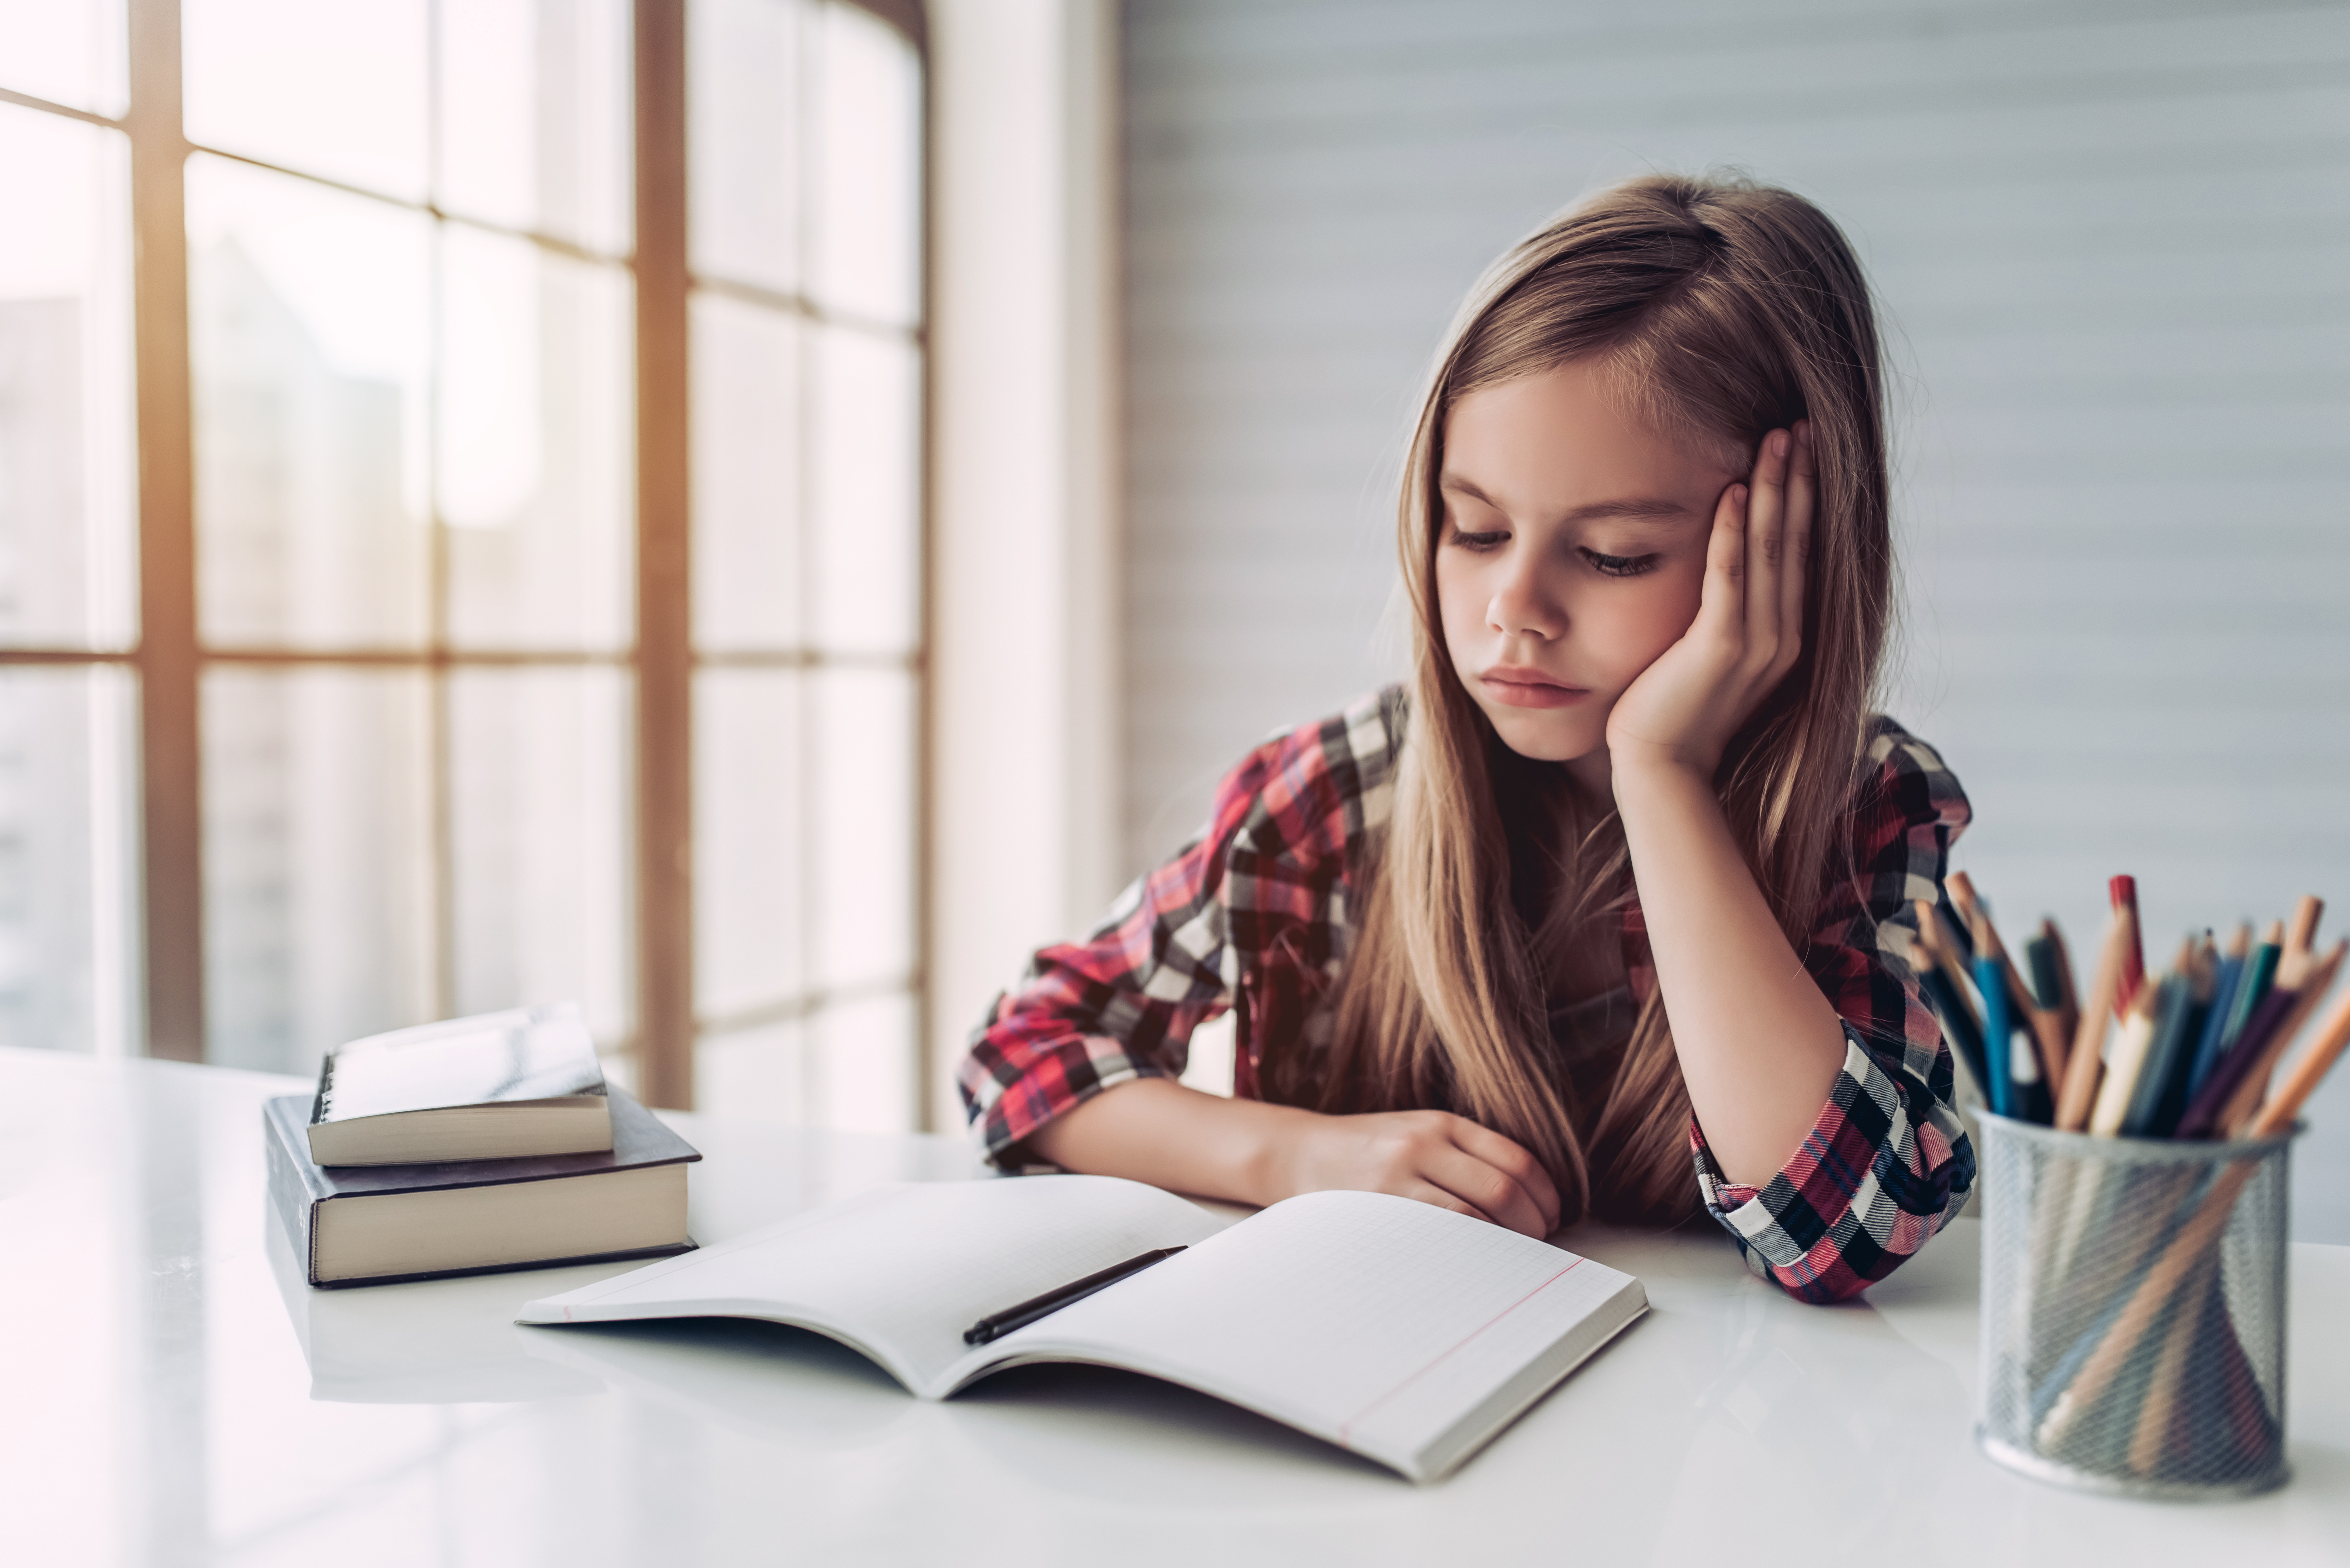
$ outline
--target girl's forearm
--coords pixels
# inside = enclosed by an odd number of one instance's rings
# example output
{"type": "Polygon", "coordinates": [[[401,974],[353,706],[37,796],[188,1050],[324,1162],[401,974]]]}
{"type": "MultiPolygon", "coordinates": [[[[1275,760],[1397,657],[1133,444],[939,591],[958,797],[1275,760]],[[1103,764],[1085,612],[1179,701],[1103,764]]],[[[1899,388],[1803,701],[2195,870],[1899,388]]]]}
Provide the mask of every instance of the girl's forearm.
{"type": "Polygon", "coordinates": [[[1262,1206],[1287,1195],[1281,1170],[1281,1153],[1313,1113],[1291,1107],[1209,1095],[1164,1078],[1145,1078],[1118,1085],[1085,1101],[1045,1126],[1027,1141],[1041,1157],[1073,1172],[1121,1177],[1200,1197],[1262,1206]]]}
{"type": "Polygon", "coordinates": [[[1846,1053],[1838,1017],[1783,935],[1730,833],[1711,780],[1688,766],[1666,765],[1616,777],[1615,788],[1658,977],[1693,1109],[1722,1172],[1734,1183],[1760,1186],[1798,1150],[1829,1097],[1846,1053]]]}
{"type": "Polygon", "coordinates": [[[1264,1206],[1304,1192],[1341,1189],[1381,1192],[1430,1203],[1500,1223],[1535,1238],[1549,1234],[1561,1220],[1558,1194],[1549,1176],[1523,1147],[1497,1133],[1448,1112],[1427,1110],[1330,1116],[1295,1107],[1205,1095],[1160,1077],[1123,1083],[1068,1110],[1032,1136],[1029,1144],[1045,1158],[1071,1171],[1128,1178],[1199,1197],[1264,1206]]]}

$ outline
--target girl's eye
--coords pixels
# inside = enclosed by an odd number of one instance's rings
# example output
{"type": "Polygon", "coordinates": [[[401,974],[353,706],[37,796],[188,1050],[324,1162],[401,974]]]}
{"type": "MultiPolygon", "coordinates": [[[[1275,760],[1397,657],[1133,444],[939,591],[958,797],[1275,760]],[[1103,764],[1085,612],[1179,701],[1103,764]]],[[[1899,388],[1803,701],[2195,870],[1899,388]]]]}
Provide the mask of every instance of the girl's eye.
{"type": "Polygon", "coordinates": [[[1461,547],[1475,552],[1482,553],[1495,549],[1507,541],[1509,535],[1501,531],[1476,533],[1461,530],[1455,526],[1451,542],[1461,547]]]}
{"type": "Polygon", "coordinates": [[[1638,576],[1653,570],[1660,557],[1653,554],[1636,556],[1621,556],[1607,555],[1583,548],[1579,553],[1603,576],[1624,577],[1638,576]]]}

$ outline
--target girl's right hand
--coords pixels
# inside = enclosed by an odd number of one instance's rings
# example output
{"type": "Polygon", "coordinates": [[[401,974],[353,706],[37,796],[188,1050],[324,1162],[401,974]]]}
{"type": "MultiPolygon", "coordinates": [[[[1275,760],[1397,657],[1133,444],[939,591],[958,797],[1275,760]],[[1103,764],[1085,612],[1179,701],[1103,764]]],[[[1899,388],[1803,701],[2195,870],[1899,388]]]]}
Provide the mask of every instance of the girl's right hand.
{"type": "Polygon", "coordinates": [[[1555,1185],[1537,1161],[1517,1143],[1467,1118],[1439,1110],[1305,1116],[1285,1139],[1276,1179],[1283,1197],[1325,1189],[1368,1190],[1405,1197],[1501,1224],[1539,1241],[1557,1228],[1560,1206],[1555,1185]]]}

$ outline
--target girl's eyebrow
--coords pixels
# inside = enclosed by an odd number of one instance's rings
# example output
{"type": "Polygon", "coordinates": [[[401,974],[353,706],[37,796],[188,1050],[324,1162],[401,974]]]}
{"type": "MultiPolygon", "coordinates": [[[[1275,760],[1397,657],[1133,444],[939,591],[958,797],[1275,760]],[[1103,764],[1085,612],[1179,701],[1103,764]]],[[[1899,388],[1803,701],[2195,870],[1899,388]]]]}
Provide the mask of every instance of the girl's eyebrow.
{"type": "MultiPolygon", "coordinates": [[[[1619,498],[1579,506],[1561,514],[1556,521],[1569,524],[1607,519],[1622,519],[1633,521],[1678,519],[1692,515],[1689,508],[1680,503],[1662,498],[1619,498]]],[[[1457,493],[1503,512],[1507,510],[1470,480],[1457,474],[1446,473],[1440,478],[1440,491],[1457,493]]]]}

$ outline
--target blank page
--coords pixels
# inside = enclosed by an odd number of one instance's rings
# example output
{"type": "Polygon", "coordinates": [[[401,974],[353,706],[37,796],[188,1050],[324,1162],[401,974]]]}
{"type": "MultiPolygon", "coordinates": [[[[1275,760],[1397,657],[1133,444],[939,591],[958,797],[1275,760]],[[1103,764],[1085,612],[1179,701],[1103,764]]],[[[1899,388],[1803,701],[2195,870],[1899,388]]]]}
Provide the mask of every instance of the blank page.
{"type": "Polygon", "coordinates": [[[1156,1248],[1193,1244],[1216,1232],[1221,1222],[1182,1199],[1139,1183],[1098,1177],[1055,1176],[960,1182],[907,1184],[865,1194],[740,1239],[526,1305],[521,1322],[580,1323],[696,1315],[754,1316],[819,1328],[862,1348],[919,1395],[940,1397],[942,1374],[969,1353],[961,1336],[976,1320],[1156,1248]]]}
{"type": "Polygon", "coordinates": [[[1331,1191],[1299,1196],[1256,1214],[1174,1259],[999,1342],[1010,1353],[1110,1360],[1197,1386],[1405,1469],[1461,1421],[1636,1281],[1615,1270],[1483,1221],[1386,1194],[1331,1191]]]}

